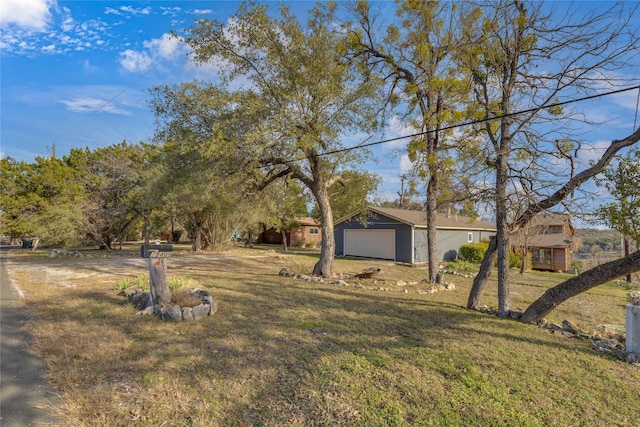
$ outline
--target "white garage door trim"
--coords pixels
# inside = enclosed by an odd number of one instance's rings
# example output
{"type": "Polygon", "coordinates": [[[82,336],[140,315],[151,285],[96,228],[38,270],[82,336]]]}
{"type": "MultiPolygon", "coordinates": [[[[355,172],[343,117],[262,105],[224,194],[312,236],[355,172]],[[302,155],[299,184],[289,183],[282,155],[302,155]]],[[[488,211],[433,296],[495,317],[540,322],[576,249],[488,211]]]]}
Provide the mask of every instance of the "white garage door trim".
{"type": "Polygon", "coordinates": [[[395,260],[395,230],[383,229],[367,229],[365,230],[344,230],[344,255],[349,256],[354,256],[371,258],[395,260]]]}

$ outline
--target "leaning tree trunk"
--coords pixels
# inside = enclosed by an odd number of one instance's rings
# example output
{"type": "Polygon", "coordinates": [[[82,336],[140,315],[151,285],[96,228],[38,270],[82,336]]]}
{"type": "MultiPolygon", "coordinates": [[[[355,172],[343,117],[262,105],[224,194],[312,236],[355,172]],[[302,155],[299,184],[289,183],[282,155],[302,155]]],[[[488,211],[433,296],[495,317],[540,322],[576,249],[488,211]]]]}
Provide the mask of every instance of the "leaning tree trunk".
{"type": "Polygon", "coordinates": [[[525,247],[522,248],[521,253],[522,257],[520,267],[519,274],[523,274],[526,270],[527,259],[528,253],[528,249],[526,248],[526,244],[525,242],[525,247]]]}
{"type": "Polygon", "coordinates": [[[540,320],[560,304],[570,298],[586,291],[592,288],[621,276],[627,275],[640,270],[640,250],[630,255],[623,258],[600,265],[547,290],[542,296],[531,304],[521,316],[520,321],[526,323],[532,323],[540,320]]]}
{"type": "Polygon", "coordinates": [[[491,273],[497,257],[496,244],[496,237],[491,237],[487,250],[483,259],[478,273],[474,279],[467,303],[467,308],[472,309],[478,308],[480,304],[480,299],[484,290],[484,288],[491,273]]]}
{"type": "Polygon", "coordinates": [[[319,260],[315,265],[313,271],[313,275],[328,278],[333,277],[333,262],[335,254],[335,243],[333,217],[328,195],[327,188],[321,185],[316,185],[314,194],[320,210],[322,226],[321,228],[322,238],[321,251],[319,260]]]}

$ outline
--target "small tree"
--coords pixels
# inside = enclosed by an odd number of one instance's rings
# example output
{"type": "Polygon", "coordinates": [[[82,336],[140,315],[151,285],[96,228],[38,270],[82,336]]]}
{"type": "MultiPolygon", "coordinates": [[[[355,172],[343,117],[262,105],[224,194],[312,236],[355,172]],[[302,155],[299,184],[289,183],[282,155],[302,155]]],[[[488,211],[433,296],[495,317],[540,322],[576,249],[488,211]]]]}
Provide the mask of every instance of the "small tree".
{"type": "MultiPolygon", "coordinates": [[[[638,188],[640,181],[640,149],[634,149],[622,158],[616,167],[608,167],[604,172],[604,179],[597,181],[604,186],[616,201],[602,206],[597,211],[598,216],[611,228],[620,232],[623,237],[623,256],[630,256],[630,239],[640,243],[640,192],[638,188]]],[[[630,273],[627,277],[627,281],[632,282],[630,273]]]]}

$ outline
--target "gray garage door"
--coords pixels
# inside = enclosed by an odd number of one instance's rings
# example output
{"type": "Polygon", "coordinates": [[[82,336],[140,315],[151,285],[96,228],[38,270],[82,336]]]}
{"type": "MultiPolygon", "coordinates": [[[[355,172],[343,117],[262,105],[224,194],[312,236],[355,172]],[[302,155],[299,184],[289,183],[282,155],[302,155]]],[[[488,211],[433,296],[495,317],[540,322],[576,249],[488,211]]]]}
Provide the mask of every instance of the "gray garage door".
{"type": "Polygon", "coordinates": [[[395,230],[345,230],[344,237],[344,254],[346,255],[373,258],[395,260],[395,230]]]}

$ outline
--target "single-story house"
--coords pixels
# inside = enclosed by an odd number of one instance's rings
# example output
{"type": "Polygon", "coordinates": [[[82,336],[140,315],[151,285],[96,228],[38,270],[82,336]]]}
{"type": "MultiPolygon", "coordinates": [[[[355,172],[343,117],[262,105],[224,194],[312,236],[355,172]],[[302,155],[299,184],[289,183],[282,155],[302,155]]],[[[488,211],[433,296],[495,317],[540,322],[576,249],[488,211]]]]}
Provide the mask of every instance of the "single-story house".
{"type": "Polygon", "coordinates": [[[510,238],[515,251],[525,246],[531,254],[532,269],[566,272],[571,268],[573,250],[578,243],[574,236],[575,231],[571,223],[569,215],[563,214],[539,214],[533,218],[529,224],[510,238]]]}
{"type": "MultiPolygon", "coordinates": [[[[406,210],[394,208],[387,208],[368,206],[365,225],[359,219],[360,212],[355,212],[339,219],[335,223],[336,256],[352,256],[392,260],[397,262],[414,263],[426,263],[428,257],[427,244],[427,230],[426,213],[422,211],[406,210]]],[[[446,261],[458,258],[460,246],[470,243],[478,243],[495,235],[496,229],[494,225],[467,217],[452,215],[437,214],[436,219],[438,258],[446,261]]]]}
{"type": "MultiPolygon", "coordinates": [[[[296,218],[297,225],[288,232],[286,232],[287,246],[291,247],[298,246],[306,246],[311,245],[320,246],[321,240],[321,226],[319,221],[310,217],[304,217],[302,218],[296,218]]],[[[258,237],[258,243],[275,244],[282,244],[283,240],[282,233],[274,228],[265,229],[258,237]]]]}

